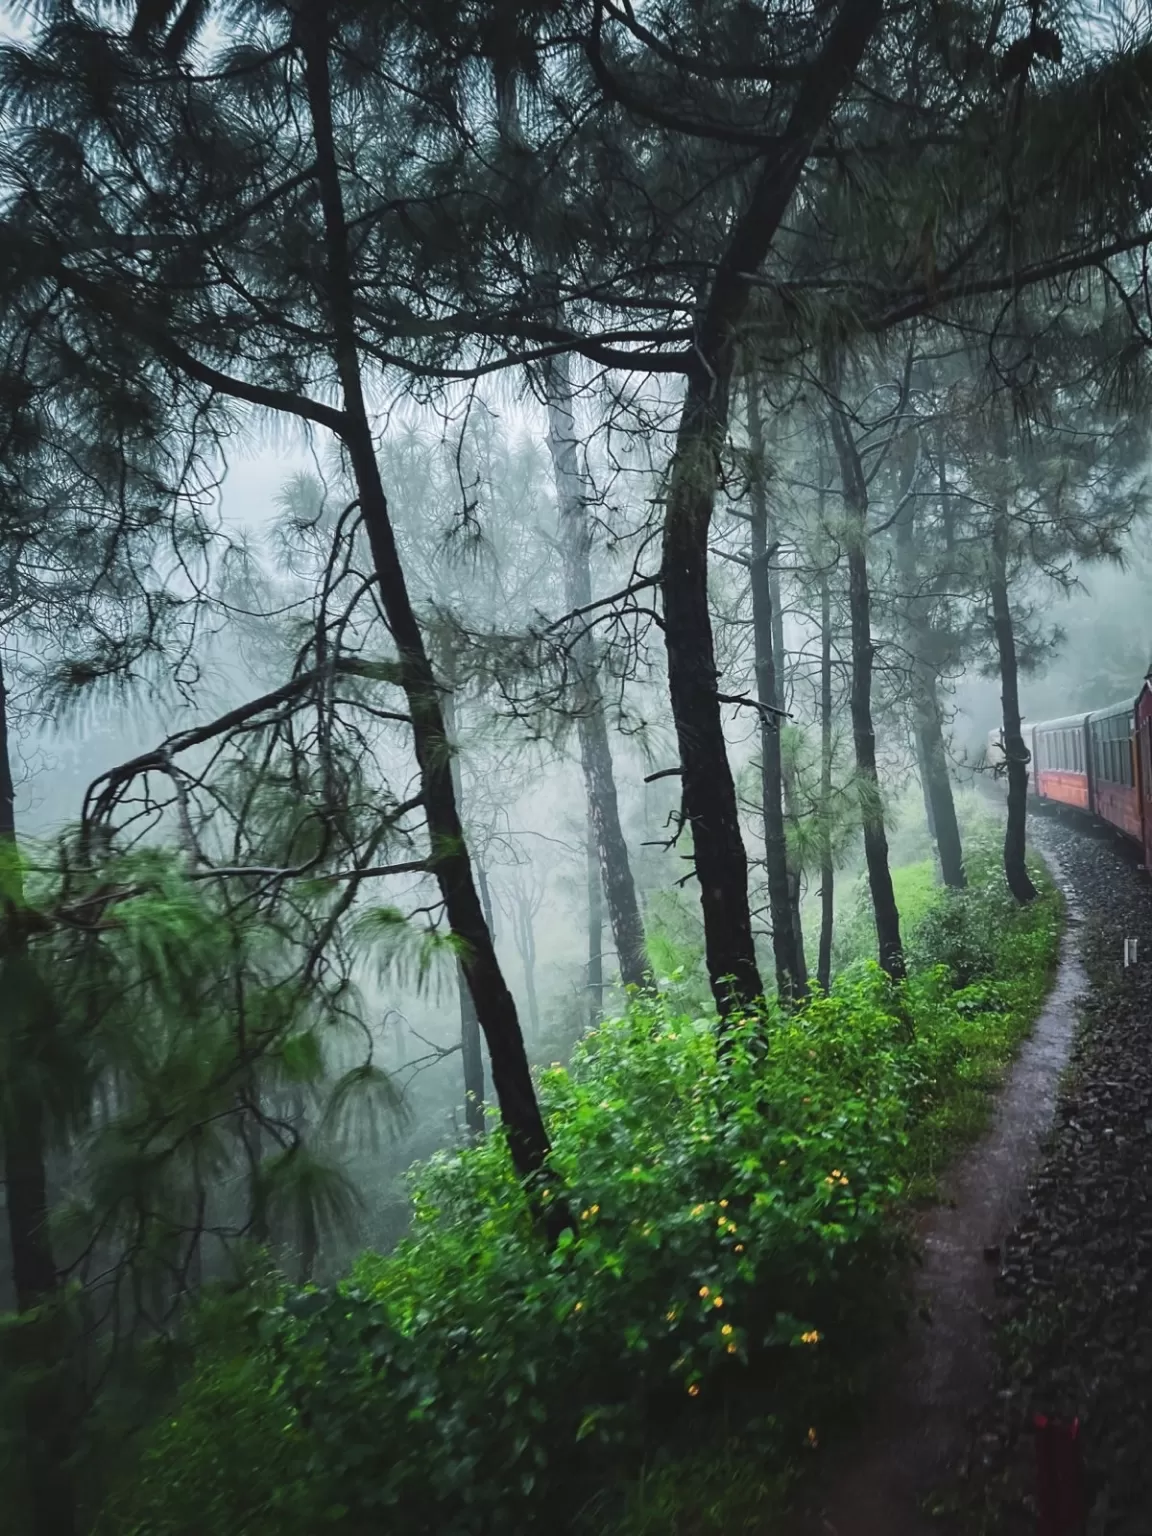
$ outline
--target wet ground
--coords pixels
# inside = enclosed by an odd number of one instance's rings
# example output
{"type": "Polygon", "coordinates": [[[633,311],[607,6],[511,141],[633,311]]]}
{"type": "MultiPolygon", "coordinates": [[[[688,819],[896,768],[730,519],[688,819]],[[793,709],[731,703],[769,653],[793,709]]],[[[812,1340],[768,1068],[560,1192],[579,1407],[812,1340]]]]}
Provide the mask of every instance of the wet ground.
{"type": "Polygon", "coordinates": [[[994,1317],[1000,1254],[1028,1203],[1030,1179],[1053,1121],[1060,1081],[1076,1035],[1078,1000],[1087,987],[1076,938],[1081,929],[1078,882],[1068,878],[1047,837],[1044,846],[1066,897],[1070,916],[1055,983],[1044,1011],[1007,1079],[988,1130],[943,1183],[943,1203],[923,1215],[919,1230],[923,1259],[915,1284],[918,1310],[903,1346],[891,1362],[890,1383],[874,1402],[866,1430],[826,1465],[819,1488],[793,1526],[796,1536],[928,1536],[938,1532],[958,1474],[972,1460],[972,1411],[984,1398],[995,1373],[994,1317]]]}

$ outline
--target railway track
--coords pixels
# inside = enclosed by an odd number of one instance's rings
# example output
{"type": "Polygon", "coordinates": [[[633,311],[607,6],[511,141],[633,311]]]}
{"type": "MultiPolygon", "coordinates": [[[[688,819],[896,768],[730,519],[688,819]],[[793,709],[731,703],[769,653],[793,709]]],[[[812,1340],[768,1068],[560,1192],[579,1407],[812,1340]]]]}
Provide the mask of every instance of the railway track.
{"type": "Polygon", "coordinates": [[[1031,815],[1034,842],[1058,864],[1078,907],[1079,946],[1088,980],[1079,1032],[1047,1145],[1030,1186],[1027,1209],[1004,1245],[997,1283],[1005,1320],[994,1381],[978,1410],[959,1527],[999,1536],[1036,1536],[1034,1414],[1081,1419],[1089,1510],[1087,1536],[1152,1536],[1152,887],[1140,869],[1141,851],[1109,825],[1080,813],[1049,807],[1031,815]]]}

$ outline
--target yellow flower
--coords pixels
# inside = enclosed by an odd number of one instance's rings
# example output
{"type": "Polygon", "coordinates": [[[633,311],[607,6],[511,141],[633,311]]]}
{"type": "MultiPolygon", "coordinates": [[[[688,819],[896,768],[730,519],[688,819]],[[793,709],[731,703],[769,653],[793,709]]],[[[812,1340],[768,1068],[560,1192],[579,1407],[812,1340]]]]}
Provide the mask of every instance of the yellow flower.
{"type": "Polygon", "coordinates": [[[594,1204],[589,1208],[592,1215],[598,1214],[600,1207],[598,1204],[594,1204]]]}
{"type": "Polygon", "coordinates": [[[714,1308],[720,1308],[724,1304],[722,1296],[717,1296],[713,1299],[713,1303],[714,1308]]]}
{"type": "Polygon", "coordinates": [[[677,1313],[674,1309],[668,1311],[666,1314],[666,1320],[670,1322],[676,1321],[677,1317],[677,1313]]]}
{"type": "Polygon", "coordinates": [[[583,1301],[577,1301],[574,1306],[574,1312],[580,1312],[583,1308],[583,1301]]]}
{"type": "Polygon", "coordinates": [[[842,1186],[849,1186],[849,1180],[846,1176],[842,1176],[839,1180],[839,1184],[842,1186]]]}
{"type": "Polygon", "coordinates": [[[801,1342],[805,1344],[815,1344],[819,1342],[821,1338],[820,1331],[812,1330],[801,1334],[801,1342]]]}
{"type": "Polygon", "coordinates": [[[787,1166],[787,1160],[782,1158],[779,1162],[779,1166],[783,1168],[787,1166]]]}
{"type": "Polygon", "coordinates": [[[818,1445],[818,1440],[817,1433],[814,1427],[810,1427],[807,1434],[807,1439],[810,1446],[814,1448],[818,1445]]]}
{"type": "Polygon", "coordinates": [[[726,1208],[729,1203],[726,1197],[720,1200],[719,1204],[721,1208],[726,1208]]]}
{"type": "Polygon", "coordinates": [[[741,1242],[735,1245],[734,1251],[737,1253],[744,1253],[744,1246],[741,1242]]]}
{"type": "Polygon", "coordinates": [[[834,1185],[836,1181],[832,1176],[826,1176],[824,1180],[825,1184],[830,1187],[834,1185]]]}
{"type": "Polygon", "coordinates": [[[581,1212],[581,1220],[588,1220],[590,1216],[590,1212],[587,1209],[581,1212]]]}
{"type": "Polygon", "coordinates": [[[698,1204],[693,1208],[691,1213],[694,1217],[701,1215],[704,1211],[706,1207],[702,1204],[698,1204]]]}
{"type": "Polygon", "coordinates": [[[693,1383],[686,1388],[690,1396],[697,1396],[701,1390],[698,1384],[693,1383]]]}
{"type": "Polygon", "coordinates": [[[700,1287],[699,1294],[701,1298],[707,1298],[710,1293],[710,1288],[706,1285],[700,1287]]]}
{"type": "Polygon", "coordinates": [[[722,1336],[730,1336],[734,1330],[732,1325],[724,1324],[721,1329],[722,1336]]]}
{"type": "Polygon", "coordinates": [[[727,1346],[727,1353],[732,1354],[737,1353],[737,1345],[734,1343],[729,1343],[727,1346]]]}
{"type": "Polygon", "coordinates": [[[841,1177],[841,1171],[838,1169],[832,1169],[832,1177],[835,1179],[841,1177]]]}

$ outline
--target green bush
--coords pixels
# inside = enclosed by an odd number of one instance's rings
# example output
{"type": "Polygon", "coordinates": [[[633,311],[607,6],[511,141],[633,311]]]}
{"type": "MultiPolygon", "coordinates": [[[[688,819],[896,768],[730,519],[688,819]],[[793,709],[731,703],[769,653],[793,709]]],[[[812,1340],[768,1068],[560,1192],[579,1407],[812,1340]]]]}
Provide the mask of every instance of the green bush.
{"type": "Polygon", "coordinates": [[[1058,922],[1052,897],[1021,913],[991,878],[959,906],[944,897],[919,925],[926,960],[934,924],[967,966],[979,953],[986,969],[958,989],[947,966],[921,964],[899,1000],[916,1025],[910,1040],[888,980],[864,961],[796,1015],[757,1014],[719,1038],[715,1021],[646,999],[584,1040],[568,1068],[543,1072],[539,1083],[554,1141],[554,1198],[570,1201],[577,1229],[549,1253],[532,1230],[501,1138],[434,1160],[417,1173],[412,1235],[386,1258],[367,1256],[337,1289],[286,1292],[251,1311],[241,1335],[206,1353],[100,1528],[106,1532],[303,1536],[326,1530],[452,1535],[569,1525],[591,1490],[619,1488],[659,1452],[686,1448],[718,1424],[754,1424],[762,1467],[784,1469],[851,1393],[878,1339],[897,1314],[902,1225],[892,1218],[902,1198],[929,1187],[932,1171],[986,1103],[986,1086],[1030,1020],[1054,954],[1058,922]]]}

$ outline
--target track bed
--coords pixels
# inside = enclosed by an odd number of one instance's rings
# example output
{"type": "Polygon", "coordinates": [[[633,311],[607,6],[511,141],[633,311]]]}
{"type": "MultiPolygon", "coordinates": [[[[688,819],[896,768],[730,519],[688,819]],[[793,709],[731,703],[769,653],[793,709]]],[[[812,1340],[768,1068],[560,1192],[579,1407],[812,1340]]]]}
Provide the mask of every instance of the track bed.
{"type": "Polygon", "coordinates": [[[1107,832],[1092,832],[1082,821],[1033,818],[1034,840],[1059,866],[1080,911],[1080,947],[1089,982],[1080,1032],[1048,1145],[1032,1183],[1026,1211],[1005,1243],[997,1286],[1010,1322],[994,1380],[979,1411],[971,1477],[975,1529],[1011,1536],[1035,1536],[1033,1412],[1081,1419],[1091,1509],[1087,1536],[1152,1536],[1152,887],[1107,832]],[[1124,968],[1124,938],[1138,939],[1140,961],[1124,968]]]}

